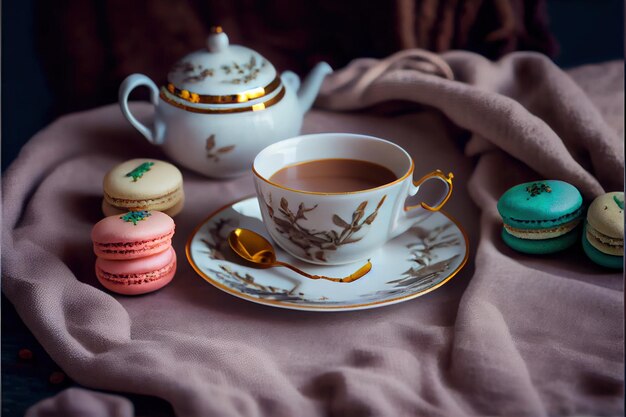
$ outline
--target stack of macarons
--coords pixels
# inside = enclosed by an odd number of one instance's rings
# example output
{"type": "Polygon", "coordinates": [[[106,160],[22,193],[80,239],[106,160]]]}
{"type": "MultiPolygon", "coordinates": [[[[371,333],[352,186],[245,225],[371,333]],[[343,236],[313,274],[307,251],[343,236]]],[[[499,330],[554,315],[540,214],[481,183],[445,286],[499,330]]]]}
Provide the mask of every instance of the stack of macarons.
{"type": "Polygon", "coordinates": [[[545,180],[519,184],[506,191],[498,201],[497,208],[503,220],[502,238],[507,245],[520,252],[531,254],[545,254],[552,253],[566,249],[578,241],[578,226],[581,222],[583,214],[583,200],[579,191],[572,185],[562,181],[554,180],[545,180]]]}
{"type": "Polygon", "coordinates": [[[175,216],[182,210],[184,203],[184,195],[182,174],[174,165],[160,160],[143,158],[130,160],[117,165],[107,173],[103,180],[104,196],[102,204],[102,210],[106,216],[120,215],[130,211],[145,211],[156,210],[161,211],[171,216],[175,216]]]}
{"type": "Polygon", "coordinates": [[[151,292],[159,289],[168,284],[174,276],[176,271],[176,255],[172,245],[172,240],[175,230],[174,221],[168,215],[158,211],[132,211],[124,214],[106,217],[97,223],[92,230],[93,249],[97,257],[95,269],[98,280],[106,288],[117,293],[127,295],[136,295],[151,292]]]}
{"type": "Polygon", "coordinates": [[[591,204],[588,209],[584,232],[582,238],[582,242],[583,248],[588,257],[594,262],[605,267],[616,269],[623,269],[624,242],[624,192],[612,192],[597,197],[591,204]]]}

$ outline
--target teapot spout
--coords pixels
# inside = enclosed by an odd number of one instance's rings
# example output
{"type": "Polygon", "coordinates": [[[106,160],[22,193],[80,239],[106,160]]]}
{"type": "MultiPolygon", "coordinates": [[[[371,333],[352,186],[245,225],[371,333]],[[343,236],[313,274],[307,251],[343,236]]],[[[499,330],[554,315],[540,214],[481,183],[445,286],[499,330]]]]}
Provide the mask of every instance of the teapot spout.
{"type": "Polygon", "coordinates": [[[298,97],[299,107],[302,114],[306,113],[311,107],[320,90],[323,81],[325,77],[333,72],[333,71],[329,64],[325,62],[321,62],[317,64],[306,78],[298,92],[298,97]]]}

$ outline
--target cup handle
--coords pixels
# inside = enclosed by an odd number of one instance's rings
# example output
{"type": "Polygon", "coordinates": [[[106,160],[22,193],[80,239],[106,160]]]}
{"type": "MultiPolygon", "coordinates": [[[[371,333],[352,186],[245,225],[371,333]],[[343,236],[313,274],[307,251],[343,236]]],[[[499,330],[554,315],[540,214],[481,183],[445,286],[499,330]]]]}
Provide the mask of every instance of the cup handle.
{"type": "Polygon", "coordinates": [[[408,212],[418,207],[421,207],[429,211],[434,212],[439,211],[448,200],[452,194],[453,186],[452,180],[455,176],[450,172],[446,177],[443,172],[439,170],[436,170],[425,175],[417,181],[414,181],[410,196],[415,195],[418,191],[421,184],[431,179],[436,179],[446,183],[446,193],[434,207],[430,206],[423,202],[418,205],[410,206],[406,207],[404,211],[408,212]]]}
{"type": "Polygon", "coordinates": [[[391,238],[395,237],[407,230],[419,220],[423,220],[434,212],[439,211],[449,199],[453,190],[453,185],[452,181],[454,177],[453,173],[449,172],[447,176],[440,170],[435,170],[425,175],[418,180],[413,182],[409,188],[407,198],[416,195],[421,185],[428,180],[435,179],[443,182],[446,186],[446,191],[435,205],[431,206],[423,202],[416,205],[404,207],[395,226],[391,232],[391,238]],[[419,216],[417,212],[420,207],[428,212],[419,216]]]}
{"type": "Polygon", "coordinates": [[[124,80],[120,86],[118,97],[121,110],[123,114],[131,124],[134,127],[152,144],[159,145],[163,143],[164,133],[164,126],[155,120],[152,130],[137,120],[130,111],[128,104],[128,98],[132,90],[140,86],[147,86],[150,91],[150,102],[156,107],[159,101],[159,90],[155,83],[149,78],[142,74],[131,74],[124,80]]]}

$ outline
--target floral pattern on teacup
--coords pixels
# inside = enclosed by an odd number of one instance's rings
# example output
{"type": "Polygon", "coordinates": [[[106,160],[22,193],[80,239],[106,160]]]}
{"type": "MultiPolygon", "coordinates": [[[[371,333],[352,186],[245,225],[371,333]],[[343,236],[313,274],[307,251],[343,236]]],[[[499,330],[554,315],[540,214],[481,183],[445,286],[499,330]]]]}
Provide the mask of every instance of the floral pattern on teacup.
{"type": "Polygon", "coordinates": [[[364,232],[357,235],[364,227],[372,224],[375,220],[381,207],[385,201],[387,196],[383,196],[373,211],[366,216],[365,211],[368,205],[368,201],[361,202],[353,212],[350,219],[346,220],[335,213],[332,217],[332,223],[337,226],[338,230],[319,231],[308,228],[301,222],[307,220],[306,213],[316,210],[318,203],[308,208],[302,202],[297,205],[297,209],[292,209],[288,201],[282,196],[277,214],[272,206],[272,197],[270,192],[268,200],[264,202],[277,231],[295,245],[301,249],[305,257],[319,261],[327,262],[326,251],[336,251],[340,246],[360,241],[365,236],[364,232]]]}

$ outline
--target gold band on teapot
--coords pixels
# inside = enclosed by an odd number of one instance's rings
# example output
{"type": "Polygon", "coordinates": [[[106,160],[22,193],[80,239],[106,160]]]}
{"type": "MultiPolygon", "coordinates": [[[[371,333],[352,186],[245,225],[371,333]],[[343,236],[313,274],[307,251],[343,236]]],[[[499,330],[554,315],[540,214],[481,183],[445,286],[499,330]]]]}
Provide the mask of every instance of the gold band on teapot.
{"type": "Polygon", "coordinates": [[[240,93],[228,95],[202,95],[186,90],[177,88],[171,83],[167,83],[167,90],[179,98],[190,102],[190,103],[213,104],[219,104],[242,103],[247,102],[262,97],[271,93],[277,89],[281,84],[280,77],[276,76],[274,80],[264,87],[259,87],[243,91],[240,93]]]}
{"type": "Polygon", "coordinates": [[[281,90],[272,98],[264,102],[254,104],[254,105],[242,107],[216,108],[202,108],[189,106],[174,100],[167,96],[167,92],[165,88],[161,88],[160,97],[161,99],[169,104],[187,111],[195,113],[211,114],[234,113],[238,113],[252,111],[258,111],[263,110],[281,101],[285,94],[285,88],[281,86],[281,90]]]}

